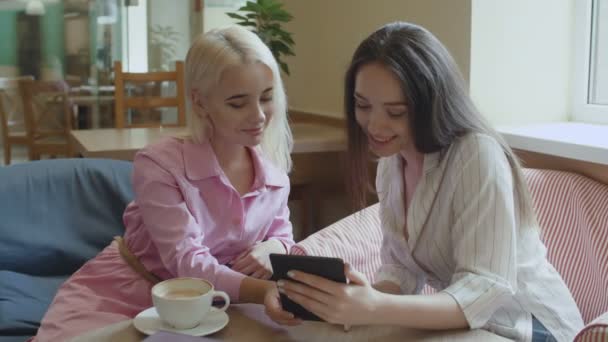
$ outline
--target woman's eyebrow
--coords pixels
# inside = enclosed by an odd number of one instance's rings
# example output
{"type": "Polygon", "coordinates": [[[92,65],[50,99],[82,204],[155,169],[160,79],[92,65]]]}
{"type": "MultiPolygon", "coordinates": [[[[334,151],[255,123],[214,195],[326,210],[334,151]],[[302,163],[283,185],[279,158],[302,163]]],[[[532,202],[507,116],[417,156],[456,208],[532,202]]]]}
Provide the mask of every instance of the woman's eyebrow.
{"type": "Polygon", "coordinates": [[[391,106],[407,106],[406,102],[402,101],[392,101],[390,102],[385,102],[384,105],[391,106]]]}
{"type": "Polygon", "coordinates": [[[368,100],[365,97],[357,92],[355,92],[354,95],[355,97],[363,100],[368,100]]]}
{"type": "Polygon", "coordinates": [[[225,99],[225,101],[229,101],[231,100],[243,98],[248,96],[248,94],[236,94],[234,95],[233,95],[225,99]]]}

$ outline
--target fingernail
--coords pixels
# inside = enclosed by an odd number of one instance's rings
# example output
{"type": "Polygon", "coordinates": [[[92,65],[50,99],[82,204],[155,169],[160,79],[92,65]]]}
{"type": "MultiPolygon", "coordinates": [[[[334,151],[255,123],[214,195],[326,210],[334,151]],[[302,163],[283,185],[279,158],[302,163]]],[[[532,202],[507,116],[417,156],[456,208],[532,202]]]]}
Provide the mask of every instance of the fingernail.
{"type": "Polygon", "coordinates": [[[283,287],[285,284],[286,283],[282,280],[278,280],[280,281],[277,281],[277,286],[279,287],[283,287]]]}
{"type": "Polygon", "coordinates": [[[292,271],[288,271],[287,274],[287,276],[291,278],[295,278],[295,273],[292,271]]]}
{"type": "Polygon", "coordinates": [[[278,291],[281,293],[285,293],[285,292],[284,288],[280,287],[279,286],[278,291]]]}

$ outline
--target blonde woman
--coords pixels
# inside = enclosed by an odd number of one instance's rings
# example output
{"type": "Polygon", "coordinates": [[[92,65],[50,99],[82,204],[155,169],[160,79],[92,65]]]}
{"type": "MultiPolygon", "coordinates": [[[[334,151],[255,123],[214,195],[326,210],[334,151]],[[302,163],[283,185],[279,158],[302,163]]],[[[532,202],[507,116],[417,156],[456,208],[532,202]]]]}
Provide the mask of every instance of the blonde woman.
{"type": "Polygon", "coordinates": [[[293,242],[287,202],[290,188],[287,174],[291,166],[290,154],[292,139],[286,116],[286,99],[278,67],[270,51],[256,35],[238,26],[209,32],[198,37],[188,52],[185,69],[186,87],[188,97],[190,137],[170,138],[145,148],[137,154],[134,161],[133,180],[135,198],[124,213],[125,235],[108,246],[95,258],[87,263],[62,285],[41,324],[35,341],[62,341],[84,332],[133,317],[151,305],[150,288],[158,281],[175,277],[199,277],[211,281],[217,289],[227,292],[233,302],[263,303],[264,294],[275,284],[268,280],[271,274],[268,253],[287,253],[293,242]]]}
{"type": "MultiPolygon", "coordinates": [[[[293,271],[293,278],[308,285],[288,281],[279,282],[280,290],[312,312],[330,322],[350,325],[367,324],[393,324],[422,329],[482,328],[517,341],[571,341],[583,325],[581,315],[564,281],[546,258],[546,249],[541,240],[525,182],[517,159],[506,143],[486,122],[476,109],[454,62],[446,48],[428,31],[421,27],[406,23],[393,23],[380,28],[360,44],[346,73],[345,96],[353,195],[361,206],[365,205],[369,151],[380,157],[376,181],[383,233],[382,264],[373,285],[360,273],[348,267],[346,272],[351,284],[345,285],[293,271]],[[438,291],[432,295],[419,294],[426,283],[438,291]]],[[[273,319],[286,324],[298,324],[297,320],[275,315],[273,319]]]]}

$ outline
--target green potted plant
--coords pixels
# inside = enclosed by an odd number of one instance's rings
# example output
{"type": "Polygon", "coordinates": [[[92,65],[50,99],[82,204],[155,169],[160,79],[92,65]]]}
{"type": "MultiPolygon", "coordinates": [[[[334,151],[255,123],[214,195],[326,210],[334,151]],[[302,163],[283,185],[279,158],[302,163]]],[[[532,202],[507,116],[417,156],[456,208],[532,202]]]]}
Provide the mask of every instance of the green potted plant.
{"type": "Polygon", "coordinates": [[[239,13],[232,12],[226,14],[232,18],[238,20],[237,24],[251,28],[270,49],[281,68],[283,72],[288,75],[290,74],[288,65],[282,59],[283,56],[294,56],[293,48],[295,44],[291,33],[283,29],[282,25],[292,20],[293,16],[283,9],[283,4],[276,0],[258,0],[254,1],[247,1],[245,5],[238,9],[239,13]]]}
{"type": "Polygon", "coordinates": [[[150,48],[150,62],[151,70],[161,70],[165,71],[170,70],[173,62],[174,62],[175,52],[180,36],[178,32],[171,26],[154,25],[149,29],[150,41],[149,40],[150,48]]]}

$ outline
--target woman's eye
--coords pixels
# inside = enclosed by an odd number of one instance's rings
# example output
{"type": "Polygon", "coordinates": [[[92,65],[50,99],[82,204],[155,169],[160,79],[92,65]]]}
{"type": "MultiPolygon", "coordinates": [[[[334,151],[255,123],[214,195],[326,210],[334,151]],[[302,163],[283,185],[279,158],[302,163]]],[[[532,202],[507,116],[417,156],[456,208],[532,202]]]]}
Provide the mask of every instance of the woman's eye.
{"type": "Polygon", "coordinates": [[[370,108],[371,108],[371,106],[367,104],[359,103],[355,103],[355,107],[358,109],[362,110],[366,110],[370,108]]]}
{"type": "Polygon", "coordinates": [[[391,117],[400,117],[405,115],[408,113],[405,111],[401,111],[397,112],[388,112],[388,115],[391,117]]]}
{"type": "Polygon", "coordinates": [[[246,105],[243,103],[228,103],[228,107],[229,106],[235,109],[239,109],[244,107],[246,105]]]}
{"type": "Polygon", "coordinates": [[[264,97],[266,98],[262,98],[261,97],[260,102],[265,103],[271,102],[274,99],[271,97],[264,97]]]}

